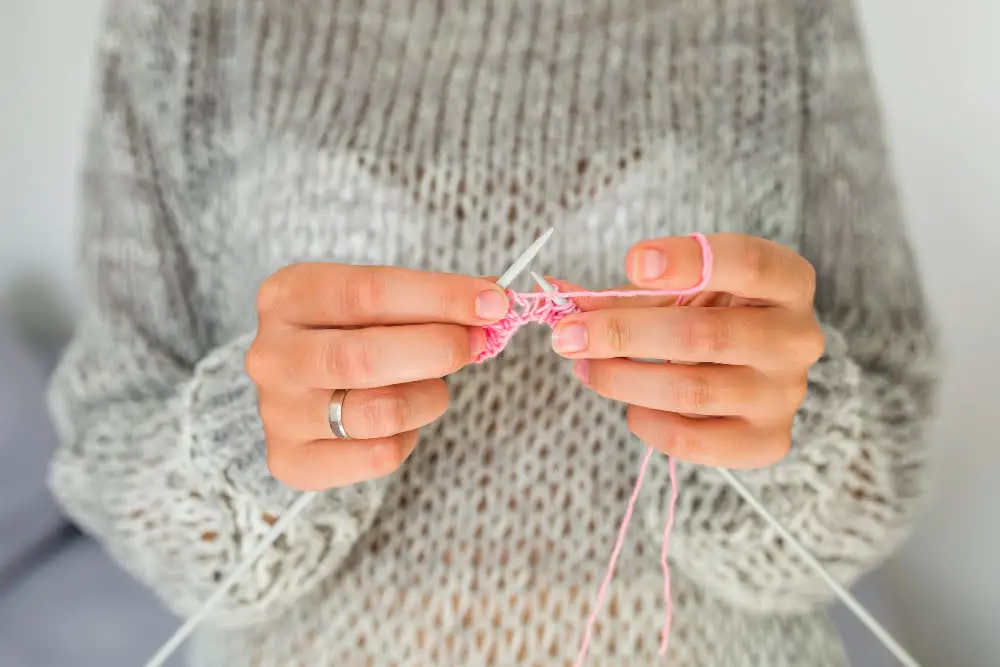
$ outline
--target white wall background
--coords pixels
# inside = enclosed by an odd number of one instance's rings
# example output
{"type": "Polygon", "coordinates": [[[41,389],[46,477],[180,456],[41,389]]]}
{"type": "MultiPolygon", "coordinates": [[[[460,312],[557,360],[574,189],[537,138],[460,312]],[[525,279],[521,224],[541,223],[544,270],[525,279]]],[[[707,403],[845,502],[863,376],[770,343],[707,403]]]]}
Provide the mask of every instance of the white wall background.
{"type": "Polygon", "coordinates": [[[91,58],[104,0],[0,0],[0,307],[17,307],[19,317],[32,325],[65,326],[64,318],[50,310],[48,298],[31,303],[23,294],[50,296],[65,309],[72,309],[75,279],[74,220],[76,172],[81,153],[92,71],[91,58]]]}
{"type": "Polygon", "coordinates": [[[940,428],[939,496],[916,538],[886,572],[907,639],[928,666],[1000,665],[1000,449],[996,404],[1000,391],[1000,165],[1000,4],[994,0],[861,0],[867,22],[871,54],[879,78],[915,242],[922,257],[930,294],[938,309],[950,355],[940,428]]]}
{"type": "MultiPolygon", "coordinates": [[[[932,299],[936,302],[950,351],[950,367],[938,437],[941,447],[938,498],[912,543],[884,572],[909,644],[927,666],[974,667],[996,664],[1000,650],[1000,446],[996,425],[1000,361],[1000,224],[1000,5],[994,0],[861,0],[870,38],[870,49],[882,91],[915,243],[921,255],[932,299]]],[[[13,309],[31,326],[62,327],[60,312],[15,298],[13,294],[40,294],[39,280],[51,285],[54,298],[71,311],[74,292],[73,247],[74,186],[91,76],[90,58],[102,0],[0,0],[0,308],[13,309]]]]}

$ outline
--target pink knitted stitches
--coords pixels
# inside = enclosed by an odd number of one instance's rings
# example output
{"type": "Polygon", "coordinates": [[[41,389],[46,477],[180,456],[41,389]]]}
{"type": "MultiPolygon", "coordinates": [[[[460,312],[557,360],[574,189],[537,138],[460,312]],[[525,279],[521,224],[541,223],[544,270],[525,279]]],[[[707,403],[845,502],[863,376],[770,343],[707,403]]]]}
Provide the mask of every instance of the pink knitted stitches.
{"type": "Polygon", "coordinates": [[[691,236],[698,242],[702,252],[702,275],[698,283],[691,288],[672,290],[628,290],[582,291],[557,294],[549,292],[519,293],[507,290],[510,306],[506,316],[492,325],[483,327],[486,337],[485,349],[473,360],[478,363],[499,355],[520,328],[529,323],[542,323],[553,327],[566,316],[580,311],[570,300],[577,298],[597,298],[653,296],[678,296],[677,306],[683,305],[684,297],[699,293],[707,287],[713,271],[713,255],[707,240],[702,234],[694,232],[691,236]],[[570,301],[564,305],[558,305],[554,301],[558,296],[570,301]]]}
{"type": "Polygon", "coordinates": [[[517,331],[523,326],[529,323],[542,323],[553,327],[565,316],[580,311],[572,301],[564,305],[557,305],[551,298],[549,294],[521,294],[507,290],[510,303],[510,308],[506,316],[492,325],[483,328],[486,335],[486,344],[484,350],[474,359],[477,364],[500,354],[517,331]],[[545,299],[533,298],[538,296],[550,297],[545,299]]]}

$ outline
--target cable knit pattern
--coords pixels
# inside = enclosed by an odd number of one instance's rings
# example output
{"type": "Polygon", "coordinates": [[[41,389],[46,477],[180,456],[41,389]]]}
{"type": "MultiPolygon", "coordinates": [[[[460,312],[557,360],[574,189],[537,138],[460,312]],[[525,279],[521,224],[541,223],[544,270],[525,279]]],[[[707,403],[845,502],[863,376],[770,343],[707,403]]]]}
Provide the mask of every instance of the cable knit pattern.
{"type": "MultiPolygon", "coordinates": [[[[551,223],[562,229],[539,259],[538,269],[592,289],[618,285],[625,251],[636,240],[670,234],[738,232],[767,237],[799,249],[819,271],[816,310],[827,334],[827,352],[813,370],[786,461],[743,478],[842,580],[848,581],[886,557],[903,539],[924,491],[925,428],[934,396],[935,340],[888,174],[876,102],[851,6],[846,0],[572,1],[113,0],[100,47],[100,87],[83,187],[84,318],[52,384],[52,404],[63,442],[52,468],[51,487],[73,517],[180,614],[192,613],[295,496],[268,475],[254,389],[242,366],[255,326],[254,296],[261,279],[284,264],[304,260],[396,265],[477,275],[494,274],[551,223]]],[[[397,475],[324,494],[229,595],[192,644],[194,665],[209,667],[472,667],[569,665],[645,447],[628,434],[622,407],[582,390],[539,326],[521,332],[502,356],[449,377],[454,402],[397,475]]],[[[680,507],[673,541],[675,621],[668,659],[655,657],[663,605],[658,554],[668,488],[665,459],[656,457],[587,664],[692,667],[840,667],[845,657],[821,610],[829,596],[821,583],[711,470],[680,464],[680,507]]]]}

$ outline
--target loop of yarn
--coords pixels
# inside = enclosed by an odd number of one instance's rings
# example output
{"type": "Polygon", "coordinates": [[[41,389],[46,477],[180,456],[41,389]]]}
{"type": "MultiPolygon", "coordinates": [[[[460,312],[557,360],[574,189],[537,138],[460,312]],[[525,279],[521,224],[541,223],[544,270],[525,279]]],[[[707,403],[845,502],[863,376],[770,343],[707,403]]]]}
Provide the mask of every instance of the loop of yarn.
{"type": "Polygon", "coordinates": [[[506,316],[494,324],[483,328],[486,338],[486,342],[483,351],[473,360],[478,363],[499,355],[520,328],[529,323],[546,324],[553,328],[562,318],[570,314],[579,312],[579,308],[570,300],[564,305],[559,305],[551,299],[529,299],[533,294],[521,294],[507,290],[510,306],[506,316]]]}
{"type": "Polygon", "coordinates": [[[554,327],[567,315],[580,311],[571,299],[584,298],[633,297],[648,296],[679,296],[676,306],[684,305],[684,298],[701,292],[707,287],[712,275],[714,262],[711,248],[706,238],[701,233],[693,233],[692,236],[700,246],[702,257],[702,271],[700,281],[691,288],[668,290],[627,290],[579,291],[560,293],[558,289],[554,292],[517,293],[510,290],[506,291],[510,303],[508,312],[503,318],[491,325],[482,328],[486,336],[486,344],[483,350],[473,361],[479,363],[499,355],[520,328],[530,323],[544,324],[554,327]],[[565,305],[556,304],[554,300],[560,297],[568,301],[565,305]]]}
{"type": "MultiPolygon", "coordinates": [[[[678,296],[677,306],[686,305],[685,298],[706,290],[713,272],[713,254],[706,238],[697,232],[692,237],[698,242],[702,255],[702,272],[700,281],[693,287],[677,290],[615,290],[599,292],[584,291],[561,293],[556,292],[518,293],[507,290],[511,306],[506,316],[494,324],[483,328],[486,336],[486,344],[482,352],[475,359],[476,364],[499,355],[520,328],[529,323],[539,323],[554,327],[566,316],[581,311],[571,299],[580,298],[633,297],[644,296],[678,296]],[[563,306],[554,302],[558,296],[568,301],[563,306]]],[[[595,624],[610,585],[643,482],[644,477],[655,451],[651,446],[646,452],[639,469],[634,488],[620,526],[618,536],[612,551],[606,573],[598,592],[586,627],[574,667],[582,667],[593,635],[595,624]]],[[[665,618],[661,633],[660,656],[666,655],[672,619],[671,575],[667,558],[670,537],[675,519],[678,490],[675,458],[669,458],[669,474],[671,487],[661,551],[660,563],[664,578],[665,618]]]]}

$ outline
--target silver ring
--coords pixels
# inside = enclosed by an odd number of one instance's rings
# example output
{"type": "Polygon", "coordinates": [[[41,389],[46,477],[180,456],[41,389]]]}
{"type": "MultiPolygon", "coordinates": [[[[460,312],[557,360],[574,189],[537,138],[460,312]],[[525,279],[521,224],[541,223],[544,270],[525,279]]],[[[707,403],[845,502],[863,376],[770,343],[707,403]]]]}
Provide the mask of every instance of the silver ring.
{"type": "Polygon", "coordinates": [[[338,389],[333,392],[328,408],[328,422],[333,435],[338,439],[348,440],[352,439],[345,430],[343,423],[343,404],[349,390],[338,389]]]}

